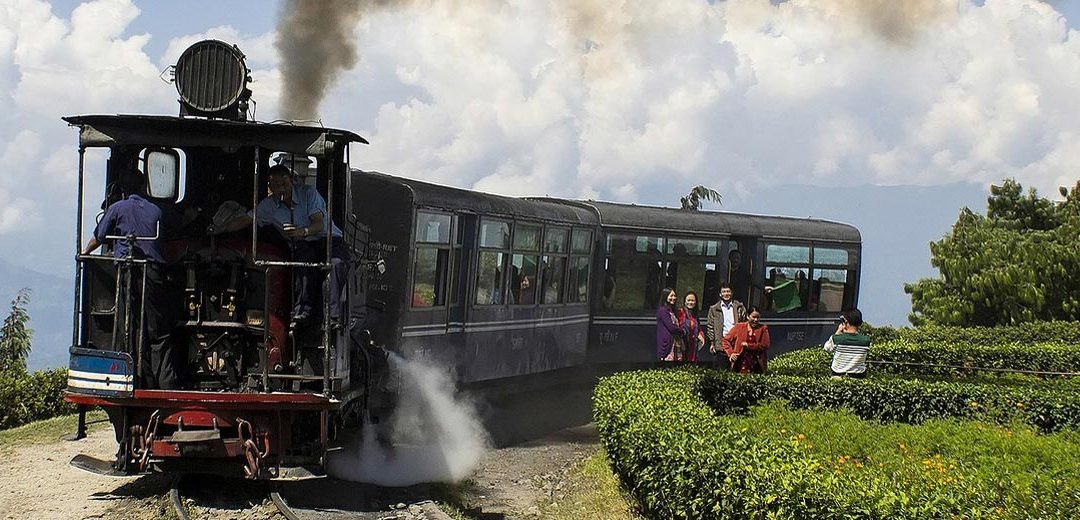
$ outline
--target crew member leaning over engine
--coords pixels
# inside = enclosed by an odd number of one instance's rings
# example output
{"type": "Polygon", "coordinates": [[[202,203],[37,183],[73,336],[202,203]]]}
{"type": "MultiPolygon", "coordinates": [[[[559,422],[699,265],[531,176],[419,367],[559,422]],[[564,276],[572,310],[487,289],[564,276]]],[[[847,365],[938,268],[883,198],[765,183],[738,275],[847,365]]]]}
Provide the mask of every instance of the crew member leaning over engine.
{"type": "MultiPolygon", "coordinates": [[[[326,232],[326,202],[314,186],[294,183],[290,169],[283,165],[275,165],[269,169],[269,195],[258,204],[256,209],[229,221],[217,228],[216,232],[230,232],[250,226],[256,214],[260,225],[274,225],[288,239],[294,262],[319,262],[324,259],[326,232]]],[[[299,267],[293,269],[294,297],[292,322],[294,327],[303,325],[320,312],[321,308],[317,300],[319,293],[319,268],[299,267]]],[[[329,280],[331,318],[338,319],[341,315],[341,294],[344,287],[349,255],[342,239],[342,231],[336,226],[331,224],[331,268],[329,280]]]]}
{"type": "MultiPolygon", "coordinates": [[[[121,173],[118,183],[124,197],[108,207],[81,254],[90,254],[108,240],[106,236],[132,236],[135,240],[117,239],[112,247],[115,258],[127,258],[129,253],[133,259],[145,260],[145,298],[141,298],[141,272],[137,267],[132,270],[126,293],[129,297],[121,304],[136,307],[142,302],[142,314],[133,313],[134,322],[144,331],[144,347],[141,378],[144,388],[175,389],[178,385],[176,366],[169,338],[171,330],[169,287],[164,268],[165,261],[161,248],[162,210],[147,199],[145,175],[135,168],[121,173]]],[[[131,332],[133,339],[138,337],[137,330],[131,332]]]]}

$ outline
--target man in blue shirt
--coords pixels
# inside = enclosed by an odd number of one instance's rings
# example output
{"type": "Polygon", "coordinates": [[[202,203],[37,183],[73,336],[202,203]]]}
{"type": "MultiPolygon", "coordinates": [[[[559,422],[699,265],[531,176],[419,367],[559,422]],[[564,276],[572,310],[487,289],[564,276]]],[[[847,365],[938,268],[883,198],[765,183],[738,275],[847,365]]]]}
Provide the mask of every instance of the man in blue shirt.
{"type": "MultiPolygon", "coordinates": [[[[142,376],[144,385],[149,388],[174,389],[178,384],[173,353],[169,340],[172,324],[161,243],[162,210],[146,198],[146,178],[139,170],[132,169],[121,174],[118,183],[125,197],[109,206],[97,226],[82,253],[90,254],[102,244],[112,240],[114,258],[132,258],[145,261],[141,269],[136,265],[131,271],[130,283],[125,291],[128,297],[120,303],[125,309],[143,301],[142,313],[134,312],[132,321],[144,331],[144,343],[150,346],[143,350],[142,376]],[[140,297],[142,285],[139,274],[145,274],[145,298],[140,297]],[[131,238],[109,240],[108,236],[122,236],[131,238]]],[[[132,332],[133,339],[138,337],[137,330],[132,332]]],[[[122,315],[119,311],[115,319],[120,319],[122,315]]]]}
{"type": "MultiPolygon", "coordinates": [[[[289,168],[280,164],[269,168],[269,195],[258,204],[255,209],[219,228],[222,233],[246,227],[256,220],[260,226],[270,225],[278,229],[288,239],[294,262],[316,263],[325,261],[325,242],[327,234],[327,212],[325,200],[314,186],[294,183],[289,168]]],[[[320,312],[321,305],[316,305],[320,290],[319,269],[307,267],[294,267],[294,288],[293,325],[301,325],[320,312]]],[[[331,246],[331,268],[328,279],[331,317],[341,317],[340,301],[347,269],[348,251],[342,239],[342,231],[330,222],[331,246]]]]}

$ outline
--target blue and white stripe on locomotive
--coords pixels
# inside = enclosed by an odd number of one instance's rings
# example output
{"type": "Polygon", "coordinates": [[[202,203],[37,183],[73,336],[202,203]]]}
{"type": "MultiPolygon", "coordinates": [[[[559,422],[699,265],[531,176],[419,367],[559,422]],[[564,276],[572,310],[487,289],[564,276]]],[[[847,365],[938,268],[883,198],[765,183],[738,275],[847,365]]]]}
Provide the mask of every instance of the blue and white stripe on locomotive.
{"type": "Polygon", "coordinates": [[[113,397],[131,397],[134,392],[134,378],[132,357],[127,353],[72,347],[71,352],[68,379],[68,392],[113,397]]]}

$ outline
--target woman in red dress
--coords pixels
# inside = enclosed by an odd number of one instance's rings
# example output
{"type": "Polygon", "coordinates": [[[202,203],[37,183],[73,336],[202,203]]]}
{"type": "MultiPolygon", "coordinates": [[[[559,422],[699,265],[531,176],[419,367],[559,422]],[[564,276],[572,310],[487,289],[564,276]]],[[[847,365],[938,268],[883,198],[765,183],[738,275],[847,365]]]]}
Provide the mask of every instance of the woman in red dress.
{"type": "Polygon", "coordinates": [[[692,291],[686,293],[682,307],[678,309],[677,314],[678,324],[684,333],[685,343],[685,353],[684,360],[690,362],[698,362],[697,351],[704,347],[705,339],[704,333],[701,328],[697,313],[697,294],[692,291]]]}
{"type": "Polygon", "coordinates": [[[723,339],[723,347],[731,363],[733,370],[741,374],[754,373],[764,373],[767,368],[767,353],[770,343],[768,327],[760,322],[760,313],[756,307],[751,307],[747,317],[749,321],[737,323],[723,339]]]}

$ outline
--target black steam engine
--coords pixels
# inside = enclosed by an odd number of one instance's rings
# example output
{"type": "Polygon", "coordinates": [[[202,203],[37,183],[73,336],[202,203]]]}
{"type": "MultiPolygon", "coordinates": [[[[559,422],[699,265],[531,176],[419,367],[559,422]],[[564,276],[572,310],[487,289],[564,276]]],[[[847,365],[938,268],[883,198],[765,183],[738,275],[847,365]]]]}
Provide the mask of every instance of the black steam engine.
{"type": "Polygon", "coordinates": [[[265,479],[293,479],[319,475],[323,456],[342,426],[360,420],[366,403],[373,348],[364,333],[367,230],[351,215],[349,145],[367,142],[352,132],[319,127],[249,122],[250,77],[241,52],[234,46],[207,39],[186,50],[173,70],[181,105],[180,116],[87,115],[64,118],[80,131],[79,212],[97,205],[89,181],[104,179],[105,191],[98,220],[108,217],[108,208],[136,194],[161,210],[153,233],[119,232],[103,223],[78,221],[80,243],[93,233],[105,249],[78,254],[77,291],[67,401],[106,409],[120,445],[115,462],[80,456],[72,463],[97,472],[127,474],[151,470],[214,471],[265,479]],[[320,212],[325,224],[345,231],[340,237],[326,236],[310,246],[325,253],[302,261],[295,258],[296,239],[285,232],[292,224],[258,214],[257,205],[267,194],[268,170],[277,163],[290,166],[295,184],[317,192],[326,207],[320,212]],[[332,311],[329,287],[319,289],[315,312],[303,323],[295,322],[292,309],[295,274],[306,269],[324,284],[337,262],[344,262],[344,286],[332,311]],[[349,252],[342,258],[331,258],[331,240],[339,240],[349,252]],[[138,194],[127,188],[126,176],[143,176],[138,194]],[[159,259],[144,253],[151,248],[161,251],[159,259]]]}

